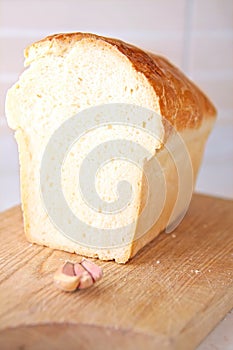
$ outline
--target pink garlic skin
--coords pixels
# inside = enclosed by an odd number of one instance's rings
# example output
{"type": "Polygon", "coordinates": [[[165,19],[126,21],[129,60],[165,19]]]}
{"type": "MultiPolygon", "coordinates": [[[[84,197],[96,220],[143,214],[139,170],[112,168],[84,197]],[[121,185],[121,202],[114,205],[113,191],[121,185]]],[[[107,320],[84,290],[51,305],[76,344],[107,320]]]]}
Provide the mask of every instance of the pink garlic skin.
{"type": "Polygon", "coordinates": [[[75,276],[74,268],[74,264],[70,262],[66,262],[63,267],[62,269],[62,273],[64,273],[66,275],[71,276],[75,276]]]}
{"type": "Polygon", "coordinates": [[[80,265],[82,264],[76,263],[74,266],[74,271],[76,276],[80,277],[80,282],[78,288],[79,289],[83,289],[88,288],[94,284],[94,282],[91,275],[80,265]]]}
{"type": "Polygon", "coordinates": [[[97,265],[83,258],[82,262],[81,260],[81,264],[85,269],[85,270],[89,272],[89,273],[92,277],[94,282],[96,282],[100,280],[103,276],[103,270],[97,265]]]}

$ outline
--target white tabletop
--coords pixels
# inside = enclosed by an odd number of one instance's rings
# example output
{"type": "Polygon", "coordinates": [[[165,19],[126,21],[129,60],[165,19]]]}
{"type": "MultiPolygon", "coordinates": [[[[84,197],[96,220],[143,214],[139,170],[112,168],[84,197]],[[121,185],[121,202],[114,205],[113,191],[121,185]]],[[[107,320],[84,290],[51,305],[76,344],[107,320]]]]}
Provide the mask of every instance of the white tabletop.
{"type": "Polygon", "coordinates": [[[198,350],[233,350],[233,309],[217,326],[206,338],[197,349],[198,350]]]}

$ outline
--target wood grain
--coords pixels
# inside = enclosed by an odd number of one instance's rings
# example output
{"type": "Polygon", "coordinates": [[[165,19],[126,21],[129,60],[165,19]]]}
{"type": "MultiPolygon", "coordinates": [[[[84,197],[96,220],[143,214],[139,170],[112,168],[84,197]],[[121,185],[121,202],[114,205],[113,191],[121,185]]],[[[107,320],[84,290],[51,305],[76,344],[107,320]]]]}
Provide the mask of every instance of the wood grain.
{"type": "Polygon", "coordinates": [[[233,246],[232,223],[233,202],[199,195],[194,195],[190,208],[184,220],[173,234],[162,234],[146,247],[126,265],[119,265],[113,262],[96,262],[104,268],[104,278],[92,288],[69,294],[56,289],[53,283],[53,273],[67,258],[74,262],[77,256],[28,243],[24,237],[20,207],[16,207],[0,215],[0,236],[1,240],[0,253],[0,349],[7,349],[110,349],[194,349],[233,306],[233,246]]]}

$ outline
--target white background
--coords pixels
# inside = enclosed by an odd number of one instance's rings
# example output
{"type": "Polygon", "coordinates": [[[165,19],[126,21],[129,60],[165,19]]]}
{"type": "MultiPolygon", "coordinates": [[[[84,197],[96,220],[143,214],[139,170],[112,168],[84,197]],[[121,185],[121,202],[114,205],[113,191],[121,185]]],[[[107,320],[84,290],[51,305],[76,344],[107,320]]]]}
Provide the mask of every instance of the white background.
{"type": "Polygon", "coordinates": [[[179,67],[207,93],[218,109],[218,119],[214,130],[209,139],[204,160],[197,183],[196,191],[228,198],[233,198],[233,17],[233,0],[102,0],[0,0],[0,140],[0,211],[20,202],[19,193],[18,158],[16,145],[12,133],[6,125],[4,106],[6,91],[17,79],[23,68],[23,50],[29,44],[51,33],[73,31],[87,31],[123,39],[144,48],[166,56],[179,67]]]}
{"type": "MultiPolygon", "coordinates": [[[[233,194],[233,0],[227,0],[81,0],[0,0],[0,160],[0,211],[19,203],[19,173],[17,149],[12,133],[6,125],[4,106],[6,91],[17,79],[23,68],[23,49],[32,42],[52,33],[72,31],[85,31],[119,38],[130,42],[143,48],[166,56],[179,67],[207,93],[218,109],[218,119],[214,130],[209,139],[202,168],[200,172],[196,189],[197,191],[218,196],[232,198],[233,194]]],[[[229,320],[223,322],[207,341],[202,345],[201,349],[233,349],[233,340],[229,339],[233,325],[233,316],[228,316],[229,320]]]]}

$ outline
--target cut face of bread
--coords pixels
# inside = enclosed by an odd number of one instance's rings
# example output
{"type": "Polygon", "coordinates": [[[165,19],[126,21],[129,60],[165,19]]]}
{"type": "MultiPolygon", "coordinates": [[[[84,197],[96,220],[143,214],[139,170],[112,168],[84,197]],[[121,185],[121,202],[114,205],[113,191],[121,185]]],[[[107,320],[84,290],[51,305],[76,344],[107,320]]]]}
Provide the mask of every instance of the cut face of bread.
{"type": "MultiPolygon", "coordinates": [[[[153,64],[152,56],[121,42],[86,34],[69,34],[48,38],[31,46],[26,52],[26,64],[30,64],[18,81],[7,93],[6,110],[9,126],[14,130],[19,149],[22,204],[26,237],[31,242],[91,257],[97,257],[104,260],[114,260],[120,263],[126,262],[140,249],[165,229],[176,201],[178,190],[178,180],[176,167],[172,158],[164,145],[170,141],[174,150],[178,155],[183,153],[176,139],[172,140],[170,133],[163,121],[163,117],[168,113],[167,106],[171,105],[170,114],[172,123],[183,138],[189,152],[193,170],[193,184],[199,168],[206,140],[213,125],[215,112],[213,107],[203,94],[178,71],[174,74],[168,63],[153,64]],[[101,230],[124,226],[133,221],[129,231],[122,235],[122,246],[110,242],[110,247],[104,247],[83,245],[71,239],[59,230],[49,216],[41,196],[40,179],[41,165],[45,150],[54,133],[68,120],[88,108],[112,103],[124,104],[144,107],[157,113],[161,118],[154,118],[154,132],[158,138],[143,135],[143,131],[137,130],[131,125],[119,125],[110,123],[90,130],[85,134],[70,148],[61,170],[61,182],[64,196],[72,212],[82,220],[88,221],[89,225],[101,230]],[[143,170],[126,160],[119,159],[113,164],[105,164],[98,172],[95,185],[98,193],[104,202],[111,203],[117,200],[118,196],[115,190],[119,181],[125,180],[131,183],[133,194],[130,204],[121,212],[110,215],[101,213],[101,207],[98,214],[90,208],[80,194],[76,175],[80,169],[82,162],[91,150],[106,142],[119,138],[143,145],[152,156],[144,162],[144,168],[150,173],[154,169],[152,165],[153,158],[157,158],[163,168],[155,176],[158,186],[165,178],[166,186],[166,196],[163,209],[159,218],[154,225],[141,236],[137,236],[138,220],[148,192],[143,170]],[[157,83],[148,79],[148,70],[153,75],[155,69],[159,70],[157,83]],[[183,110],[182,117],[178,117],[177,105],[183,110]],[[172,105],[171,96],[181,102],[172,105]],[[173,79],[173,90],[168,86],[173,79]],[[161,80],[164,84],[160,95],[161,80]]],[[[140,128],[143,129],[148,121],[142,117],[140,128]]],[[[150,216],[156,215],[151,207],[150,216]]],[[[181,207],[177,216],[185,209],[181,207]]],[[[85,129],[85,117],[82,123],[85,129]]],[[[185,165],[181,171],[186,172],[185,165]]],[[[114,235],[110,239],[114,241],[114,235]]]]}

